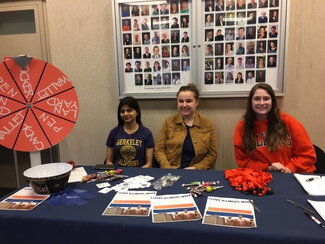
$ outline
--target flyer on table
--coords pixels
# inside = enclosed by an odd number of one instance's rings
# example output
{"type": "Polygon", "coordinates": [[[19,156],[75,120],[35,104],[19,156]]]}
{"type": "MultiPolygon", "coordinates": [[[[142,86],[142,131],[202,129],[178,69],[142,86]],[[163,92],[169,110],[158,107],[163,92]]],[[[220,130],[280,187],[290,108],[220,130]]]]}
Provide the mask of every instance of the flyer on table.
{"type": "Polygon", "coordinates": [[[149,216],[150,212],[151,204],[151,197],[155,196],[157,192],[155,191],[120,191],[122,192],[117,192],[111,202],[108,206],[104,211],[102,215],[109,216],[107,215],[124,216],[149,216]]]}
{"type": "Polygon", "coordinates": [[[325,222],[325,201],[317,201],[309,200],[310,199],[306,200],[309,202],[318,213],[323,219],[325,222]]]}
{"type": "Polygon", "coordinates": [[[312,196],[325,196],[325,177],[324,177],[320,175],[310,175],[299,174],[295,173],[294,176],[298,181],[307,193],[312,196]]]}
{"type": "Polygon", "coordinates": [[[175,194],[173,195],[165,195],[157,196],[153,197],[151,202],[152,204],[152,217],[153,223],[169,222],[182,221],[189,221],[198,220],[202,218],[202,217],[191,194],[175,194]]]}
{"type": "Polygon", "coordinates": [[[4,200],[0,202],[0,210],[20,210],[24,211],[31,210],[37,206],[49,197],[51,195],[41,195],[34,192],[31,187],[24,187],[24,188],[15,193],[4,200]]]}
{"type": "Polygon", "coordinates": [[[208,197],[207,201],[204,215],[202,223],[205,224],[222,226],[242,228],[257,228],[256,223],[254,209],[252,205],[248,199],[227,198],[213,197],[208,197]]]}

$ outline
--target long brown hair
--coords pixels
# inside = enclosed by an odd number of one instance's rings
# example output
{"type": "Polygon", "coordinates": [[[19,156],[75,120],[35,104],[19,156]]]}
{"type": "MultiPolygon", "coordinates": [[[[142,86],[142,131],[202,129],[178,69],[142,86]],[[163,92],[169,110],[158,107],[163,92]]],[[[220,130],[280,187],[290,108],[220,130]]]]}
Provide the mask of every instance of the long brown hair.
{"type": "Polygon", "coordinates": [[[277,104],[275,94],[271,86],[265,83],[258,83],[250,91],[247,103],[246,112],[243,117],[244,121],[244,131],[242,141],[242,145],[244,149],[247,153],[251,153],[256,147],[256,141],[254,129],[254,122],[256,119],[255,113],[252,108],[252,98],[254,94],[257,89],[262,89],[266,91],[270,95],[272,102],[272,106],[267,116],[268,120],[268,126],[266,138],[267,145],[270,151],[274,151],[278,149],[280,145],[288,145],[288,141],[287,141],[289,134],[284,123],[280,118],[279,110],[277,104]]]}

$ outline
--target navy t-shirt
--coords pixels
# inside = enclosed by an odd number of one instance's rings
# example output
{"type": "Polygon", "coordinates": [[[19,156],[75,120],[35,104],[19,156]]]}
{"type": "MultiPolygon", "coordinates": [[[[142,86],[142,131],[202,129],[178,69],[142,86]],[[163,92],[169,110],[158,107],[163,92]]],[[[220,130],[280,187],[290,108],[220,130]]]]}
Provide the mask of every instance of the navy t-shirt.
{"type": "Polygon", "coordinates": [[[190,128],[189,126],[185,126],[187,127],[187,134],[185,139],[183,143],[183,146],[181,160],[181,164],[180,168],[184,168],[189,167],[192,160],[195,156],[195,152],[191,137],[190,132],[190,128]]]}
{"type": "Polygon", "coordinates": [[[116,127],[110,132],[106,143],[107,147],[112,147],[114,152],[113,163],[122,166],[141,167],[146,163],[145,150],[147,148],[154,148],[154,143],[153,136],[150,130],[140,125],[137,131],[131,134],[125,133],[123,126],[116,127]]]}

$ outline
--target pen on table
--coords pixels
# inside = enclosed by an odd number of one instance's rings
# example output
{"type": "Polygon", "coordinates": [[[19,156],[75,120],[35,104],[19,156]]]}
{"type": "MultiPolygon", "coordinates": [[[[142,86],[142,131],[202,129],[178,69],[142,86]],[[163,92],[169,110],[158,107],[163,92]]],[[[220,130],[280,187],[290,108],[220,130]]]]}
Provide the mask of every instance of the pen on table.
{"type": "Polygon", "coordinates": [[[286,199],[286,201],[300,208],[301,208],[307,212],[311,214],[315,214],[315,212],[314,211],[304,207],[304,206],[301,205],[289,199],[286,199]]]}
{"type": "Polygon", "coordinates": [[[261,210],[253,203],[252,199],[248,199],[249,201],[257,212],[260,213],[261,213],[261,210]]]}
{"type": "Polygon", "coordinates": [[[306,182],[310,182],[317,179],[321,179],[323,177],[321,176],[315,176],[317,177],[313,177],[306,179],[306,182]]]}
{"type": "Polygon", "coordinates": [[[324,226],[316,217],[309,213],[310,212],[305,211],[305,214],[313,221],[319,226],[322,228],[324,228],[324,226]]]}

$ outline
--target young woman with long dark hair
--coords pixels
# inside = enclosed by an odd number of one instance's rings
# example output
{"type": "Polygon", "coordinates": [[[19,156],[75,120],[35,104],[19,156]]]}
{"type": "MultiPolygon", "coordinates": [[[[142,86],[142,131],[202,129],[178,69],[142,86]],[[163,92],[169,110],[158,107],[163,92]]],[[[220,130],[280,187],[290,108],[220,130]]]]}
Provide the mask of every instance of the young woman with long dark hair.
{"type": "Polygon", "coordinates": [[[118,126],[111,130],[106,143],[107,147],[106,158],[106,164],[115,164],[121,166],[127,166],[148,168],[152,167],[152,163],[154,146],[154,142],[152,134],[150,130],[142,125],[140,108],[137,101],[132,97],[126,97],[120,100],[117,112],[118,126]]]}

